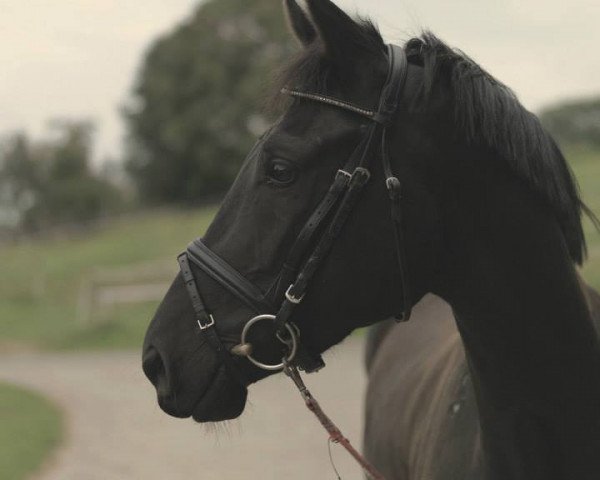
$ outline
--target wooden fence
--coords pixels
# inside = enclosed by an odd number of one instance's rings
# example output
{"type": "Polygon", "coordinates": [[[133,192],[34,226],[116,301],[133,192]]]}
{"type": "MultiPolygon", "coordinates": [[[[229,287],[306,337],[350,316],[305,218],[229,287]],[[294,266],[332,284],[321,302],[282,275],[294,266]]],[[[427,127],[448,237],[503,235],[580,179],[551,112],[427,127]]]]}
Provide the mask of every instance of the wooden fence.
{"type": "Polygon", "coordinates": [[[93,268],[84,279],[79,287],[78,300],[78,318],[80,323],[93,323],[99,316],[95,313],[102,309],[110,308],[118,305],[156,301],[161,301],[177,272],[177,264],[171,260],[124,267],[106,268],[93,268]]]}

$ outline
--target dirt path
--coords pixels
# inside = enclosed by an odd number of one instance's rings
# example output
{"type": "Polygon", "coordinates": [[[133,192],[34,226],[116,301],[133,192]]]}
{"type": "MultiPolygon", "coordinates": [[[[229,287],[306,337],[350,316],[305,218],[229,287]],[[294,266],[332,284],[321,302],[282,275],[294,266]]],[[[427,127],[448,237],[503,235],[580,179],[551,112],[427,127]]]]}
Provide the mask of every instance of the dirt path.
{"type": "MultiPolygon", "coordinates": [[[[119,480],[124,479],[163,480],[312,479],[335,479],[328,458],[325,434],[306,410],[289,380],[280,375],[270,378],[251,388],[248,407],[240,420],[215,428],[197,425],[190,420],[173,419],[161,412],[155,402],[153,389],[141,373],[139,352],[118,352],[114,353],[36,353],[8,354],[0,356],[0,379],[29,387],[44,394],[63,407],[67,421],[66,442],[37,480],[119,480]]],[[[325,358],[329,368],[308,378],[307,382],[325,409],[342,428],[357,447],[361,444],[362,403],[365,381],[362,363],[362,341],[353,337],[325,358]]],[[[333,447],[334,458],[344,480],[364,478],[359,470],[339,447],[333,447]]]]}

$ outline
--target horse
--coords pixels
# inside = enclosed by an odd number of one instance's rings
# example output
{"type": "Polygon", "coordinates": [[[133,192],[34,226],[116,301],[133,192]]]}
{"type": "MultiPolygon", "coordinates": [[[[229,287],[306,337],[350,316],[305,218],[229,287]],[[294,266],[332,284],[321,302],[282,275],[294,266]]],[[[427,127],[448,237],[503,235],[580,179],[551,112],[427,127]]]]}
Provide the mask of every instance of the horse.
{"type": "Polygon", "coordinates": [[[280,75],[282,115],[253,147],[203,239],[195,240],[179,258],[180,271],[166,294],[148,328],[143,346],[143,370],[156,389],[159,406],[169,415],[205,422],[236,418],[244,411],[248,386],[284,368],[314,372],[323,366],[320,353],[339,343],[355,329],[377,324],[393,316],[408,321],[412,308],[423,299],[440,298],[449,306],[439,315],[425,307],[413,321],[382,335],[370,368],[372,390],[377,372],[388,367],[388,395],[370,392],[365,453],[389,478],[417,480],[465,478],[530,480],[597,479],[600,472],[600,347],[575,267],[583,262],[586,250],[581,217],[587,211],[562,152],[537,119],[520,104],[513,93],[464,54],[452,49],[430,32],[408,41],[403,47],[387,46],[371,21],[353,19],[329,0],[306,0],[307,12],[293,0],[284,0],[288,23],[302,48],[280,75]],[[450,408],[456,423],[449,426],[418,409],[422,400],[445,388],[454,389],[460,400],[450,408]],[[400,417],[408,411],[393,443],[376,414],[395,411],[400,417]],[[416,375],[427,377],[418,391],[394,391],[394,382],[416,375]],[[438,331],[442,344],[425,339],[439,316],[455,318],[438,331]],[[402,345],[402,365],[379,360],[402,345]],[[421,461],[435,463],[435,468],[410,470],[421,461]],[[462,408],[462,397],[474,408],[462,408]]]}
{"type": "MultiPolygon", "coordinates": [[[[367,456],[389,479],[444,479],[477,480],[483,478],[479,422],[474,388],[471,380],[466,356],[450,305],[436,295],[426,295],[416,306],[411,322],[398,325],[391,319],[373,326],[368,333],[365,360],[369,380],[366,398],[364,444],[367,456]]],[[[600,295],[580,278],[580,284],[597,334],[600,335],[600,295]]],[[[576,472],[571,472],[571,478],[579,478],[576,472]]]]}

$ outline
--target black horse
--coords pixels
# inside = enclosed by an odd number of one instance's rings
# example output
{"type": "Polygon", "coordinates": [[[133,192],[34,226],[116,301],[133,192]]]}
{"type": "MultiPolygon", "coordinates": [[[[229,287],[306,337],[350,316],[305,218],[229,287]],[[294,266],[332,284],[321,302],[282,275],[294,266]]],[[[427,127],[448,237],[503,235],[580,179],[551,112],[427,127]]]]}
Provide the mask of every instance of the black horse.
{"type": "MultiPolygon", "coordinates": [[[[410,307],[431,292],[450,304],[466,354],[466,363],[451,362],[445,351],[436,351],[430,362],[431,372],[446,369],[450,379],[466,377],[473,390],[455,388],[459,395],[471,395],[478,408],[469,415],[463,437],[439,430],[418,407],[429,394],[443,388],[446,377],[420,370],[430,380],[402,400],[394,390],[380,390],[380,414],[389,415],[410,399],[414,419],[406,431],[393,432],[403,439],[395,453],[380,447],[384,437],[377,438],[376,417],[368,418],[367,454],[392,479],[600,479],[600,347],[575,270],[586,254],[580,214],[585,210],[569,168],[556,144],[511,92],[464,55],[451,49],[430,33],[408,41],[404,48],[408,62],[400,104],[387,130],[393,170],[402,185],[401,248],[407,252],[399,270],[396,250],[398,234],[390,220],[386,182],[390,177],[381,161],[370,163],[370,181],[313,278],[305,299],[287,297],[298,304],[292,316],[307,351],[317,354],[342,341],[354,328],[374,324],[410,307]],[[438,440],[452,440],[445,450],[438,440]],[[419,470],[419,462],[435,463],[419,470]]],[[[363,114],[375,108],[388,74],[389,55],[378,31],[367,21],[354,21],[328,0],[308,0],[309,16],[291,0],[285,0],[290,25],[304,48],[282,75],[282,85],[289,90],[318,93],[317,97],[294,98],[278,122],[256,144],[202,242],[264,292],[274,292],[289,251],[338,171],[357,150],[370,124],[363,114]],[[312,101],[319,97],[342,100],[328,104],[312,101]]],[[[182,275],[175,279],[148,329],[144,347],[144,371],[156,387],[160,406],[169,414],[205,422],[238,417],[244,409],[248,384],[262,379],[269,373],[221,349],[237,346],[244,324],[255,313],[205,270],[193,266],[190,274],[214,315],[198,329],[198,305],[191,302],[182,275]]],[[[404,369],[398,372],[398,382],[420,363],[417,321],[404,330],[411,348],[397,352],[393,365],[404,359],[404,369]]],[[[281,358],[280,346],[266,326],[258,325],[255,356],[281,358]]],[[[452,336],[451,330],[433,328],[434,334],[452,336]]],[[[459,403],[450,408],[461,419],[459,403]]]]}
{"type": "MultiPolygon", "coordinates": [[[[386,477],[391,479],[474,480],[485,478],[481,442],[481,432],[476,399],[465,352],[450,306],[436,295],[427,295],[415,308],[413,321],[400,325],[391,320],[379,323],[370,330],[367,343],[366,362],[369,378],[367,394],[364,442],[366,456],[382,470],[386,477]]],[[[597,334],[600,334],[600,294],[580,281],[597,334]]],[[[577,468],[559,478],[588,478],[577,468]]]]}

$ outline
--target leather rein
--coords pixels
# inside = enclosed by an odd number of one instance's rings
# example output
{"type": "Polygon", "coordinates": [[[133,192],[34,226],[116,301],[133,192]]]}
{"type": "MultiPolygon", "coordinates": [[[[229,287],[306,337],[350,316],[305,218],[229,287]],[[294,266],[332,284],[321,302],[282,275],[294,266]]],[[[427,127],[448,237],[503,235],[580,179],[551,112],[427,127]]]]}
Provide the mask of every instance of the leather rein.
{"type": "Polygon", "coordinates": [[[395,249],[403,295],[403,311],[396,319],[406,321],[410,317],[412,305],[407,276],[402,224],[401,183],[393,173],[387,142],[387,132],[397,111],[407,75],[407,57],[402,47],[388,45],[388,75],[382,90],[377,110],[368,110],[329,96],[285,88],[282,92],[299,99],[322,103],[353,112],[371,120],[364,135],[344,167],[337,172],[329,189],[302,229],[291,249],[274,286],[268,293],[264,293],[205,245],[201,239],[194,240],[178,258],[180,269],[195,312],[197,323],[205,339],[234,378],[244,387],[251,383],[245,378],[235,360],[243,356],[259,368],[272,371],[283,370],[294,382],[308,406],[329,433],[331,440],[344,446],[372,478],[383,479],[382,475],[359,454],[324,413],[301,380],[299,369],[309,373],[316,372],[325,365],[320,355],[301,343],[301,331],[291,319],[296,307],[301,303],[317,270],[327,256],[344,225],[360,199],[360,194],[370,178],[369,166],[378,143],[390,203],[395,249]],[[257,314],[244,325],[239,344],[228,351],[219,336],[215,319],[200,294],[190,263],[195,265],[257,314]],[[253,357],[252,345],[248,343],[248,335],[253,326],[265,320],[275,325],[277,338],[284,346],[285,356],[279,364],[266,364],[253,357]]]}

